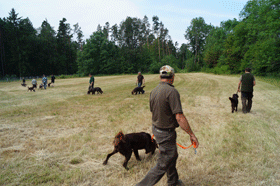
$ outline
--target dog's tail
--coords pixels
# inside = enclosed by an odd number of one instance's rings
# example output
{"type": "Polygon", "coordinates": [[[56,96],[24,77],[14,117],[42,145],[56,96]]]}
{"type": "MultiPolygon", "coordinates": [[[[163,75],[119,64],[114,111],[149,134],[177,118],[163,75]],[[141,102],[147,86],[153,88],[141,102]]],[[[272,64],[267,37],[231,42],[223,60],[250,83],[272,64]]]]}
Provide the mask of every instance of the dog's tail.
{"type": "Polygon", "coordinates": [[[144,88],[146,86],[141,87],[144,88]]]}

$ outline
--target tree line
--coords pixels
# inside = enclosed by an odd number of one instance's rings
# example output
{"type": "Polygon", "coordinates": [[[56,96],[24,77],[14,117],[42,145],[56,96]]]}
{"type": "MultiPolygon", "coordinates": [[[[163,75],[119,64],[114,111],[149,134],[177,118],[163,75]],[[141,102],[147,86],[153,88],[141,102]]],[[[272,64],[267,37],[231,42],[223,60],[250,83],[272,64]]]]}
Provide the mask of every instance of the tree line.
{"type": "Polygon", "coordinates": [[[29,76],[45,74],[79,74],[83,76],[89,73],[95,74],[115,74],[143,72],[150,73],[157,73],[161,65],[169,64],[177,71],[203,71],[221,74],[239,73],[244,71],[245,67],[251,67],[256,75],[279,75],[280,65],[280,2],[276,0],[250,0],[241,11],[239,20],[234,19],[221,22],[220,26],[215,27],[210,24],[206,24],[204,18],[200,17],[194,18],[184,34],[187,42],[178,47],[178,42],[173,42],[168,30],[157,16],[153,16],[151,22],[146,15],[143,19],[128,17],[118,25],[117,24],[110,26],[109,21],[103,26],[98,25],[97,29],[88,39],[84,40],[83,33],[77,22],[72,28],[65,18],[61,19],[57,32],[45,19],[39,29],[35,29],[28,18],[23,19],[12,9],[7,18],[0,19],[1,76],[11,75],[22,76],[29,76]]]}

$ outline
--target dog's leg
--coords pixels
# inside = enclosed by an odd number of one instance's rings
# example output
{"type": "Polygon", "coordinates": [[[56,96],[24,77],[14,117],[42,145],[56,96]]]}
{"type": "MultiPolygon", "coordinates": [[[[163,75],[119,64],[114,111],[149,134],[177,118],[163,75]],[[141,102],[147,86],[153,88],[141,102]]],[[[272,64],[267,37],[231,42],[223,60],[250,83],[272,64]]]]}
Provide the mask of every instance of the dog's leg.
{"type": "Polygon", "coordinates": [[[139,158],[138,150],[137,149],[133,149],[134,154],[137,160],[140,161],[141,161],[140,156],[139,158]]]}
{"type": "Polygon", "coordinates": [[[108,154],[106,159],[103,163],[103,165],[106,165],[108,161],[109,158],[113,155],[117,153],[118,151],[119,150],[115,149],[114,150],[112,153],[108,154]]]}
{"type": "Polygon", "coordinates": [[[132,154],[132,150],[129,151],[129,153],[128,151],[126,155],[125,153],[125,160],[123,164],[123,167],[127,170],[129,170],[129,168],[127,168],[127,164],[130,159],[132,154]]]}

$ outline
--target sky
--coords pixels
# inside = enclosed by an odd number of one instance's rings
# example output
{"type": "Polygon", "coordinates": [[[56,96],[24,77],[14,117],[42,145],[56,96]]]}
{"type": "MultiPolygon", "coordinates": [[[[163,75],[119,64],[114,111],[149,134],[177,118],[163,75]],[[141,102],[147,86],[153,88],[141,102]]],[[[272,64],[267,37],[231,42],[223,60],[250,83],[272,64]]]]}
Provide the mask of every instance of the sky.
{"type": "Polygon", "coordinates": [[[103,27],[107,21],[111,26],[115,24],[119,25],[123,21],[129,16],[142,19],[146,14],[152,26],[152,16],[158,16],[160,20],[169,31],[169,34],[175,44],[176,40],[180,45],[187,42],[184,36],[185,32],[191,23],[191,20],[197,17],[203,17],[206,23],[216,26],[220,26],[220,22],[235,18],[239,21],[239,14],[248,0],[67,0],[0,0],[0,18],[8,17],[12,8],[14,8],[19,17],[26,18],[28,17],[32,23],[34,28],[39,28],[44,20],[48,21],[55,31],[57,31],[59,25],[59,21],[65,18],[72,28],[74,24],[78,23],[84,35],[84,40],[88,39],[92,33],[96,31],[99,23],[103,27]]]}

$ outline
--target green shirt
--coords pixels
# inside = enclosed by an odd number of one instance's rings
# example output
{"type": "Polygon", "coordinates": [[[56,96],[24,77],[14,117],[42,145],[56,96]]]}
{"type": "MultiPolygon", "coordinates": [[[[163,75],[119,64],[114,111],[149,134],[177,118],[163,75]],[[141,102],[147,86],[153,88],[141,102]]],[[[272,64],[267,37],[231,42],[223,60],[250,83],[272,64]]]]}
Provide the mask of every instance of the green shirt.
{"type": "Polygon", "coordinates": [[[183,113],[180,98],[180,96],[178,92],[174,87],[173,85],[164,82],[160,82],[158,86],[151,91],[150,96],[150,110],[152,113],[152,124],[157,127],[165,129],[170,128],[174,128],[179,127],[179,125],[176,119],[176,114],[179,113],[183,113]]]}
{"type": "Polygon", "coordinates": [[[92,77],[94,76],[90,77],[89,83],[91,84],[93,82],[94,84],[94,77],[92,77]]]}

